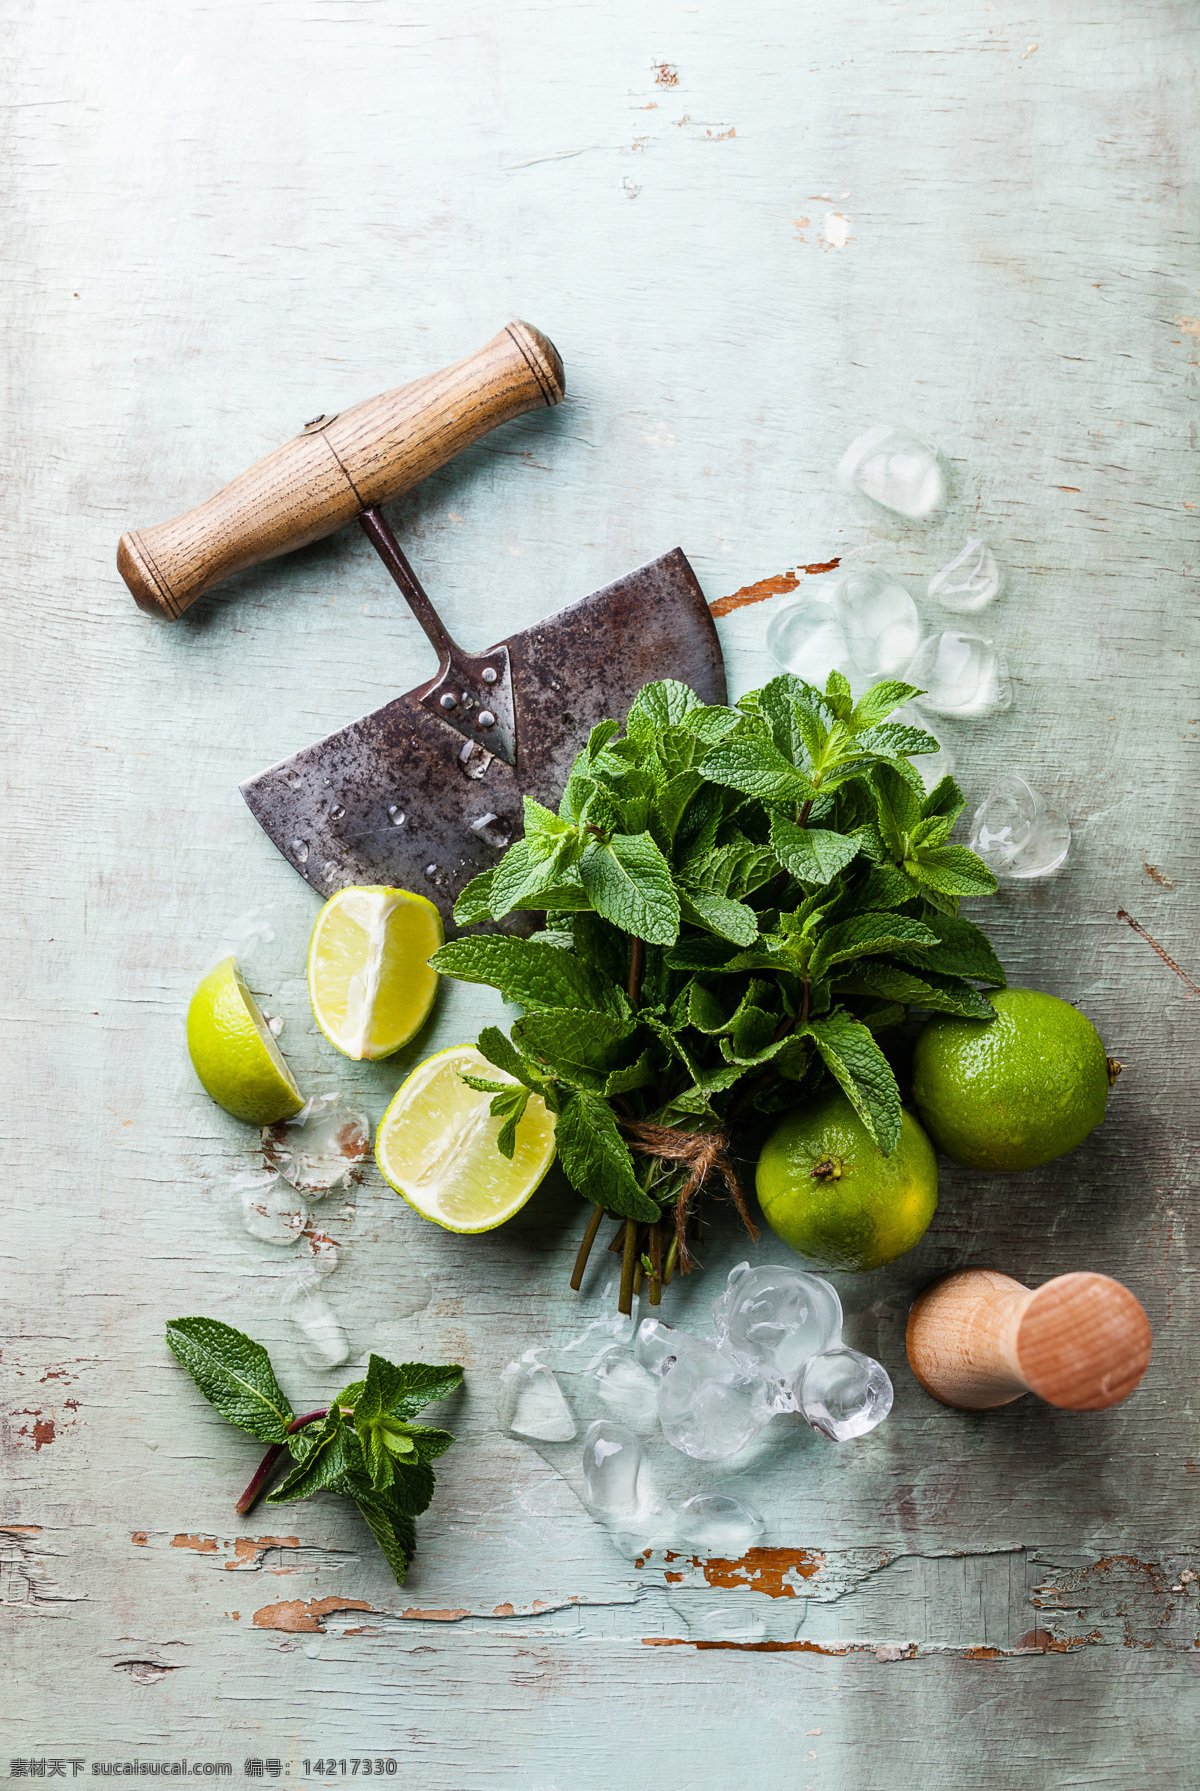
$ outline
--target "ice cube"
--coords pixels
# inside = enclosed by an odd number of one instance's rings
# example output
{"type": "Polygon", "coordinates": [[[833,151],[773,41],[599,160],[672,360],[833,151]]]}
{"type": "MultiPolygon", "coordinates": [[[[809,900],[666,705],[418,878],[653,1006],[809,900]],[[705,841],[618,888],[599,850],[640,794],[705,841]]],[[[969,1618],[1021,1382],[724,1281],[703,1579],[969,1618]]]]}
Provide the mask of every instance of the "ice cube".
{"type": "Polygon", "coordinates": [[[991,641],[974,634],[947,631],[923,640],[906,672],[906,680],[924,693],[913,700],[922,708],[951,717],[977,718],[1007,709],[1012,701],[1012,690],[1004,660],[991,641]]]}
{"type": "Polygon", "coordinates": [[[926,791],[931,791],[944,776],[953,776],[956,768],[956,758],[927,717],[918,711],[914,705],[909,704],[895,711],[887,718],[888,722],[920,729],[938,741],[939,749],[936,753],[916,755],[910,761],[922,778],[926,791]]]}
{"type": "Polygon", "coordinates": [[[1044,798],[1021,776],[1011,773],[999,777],[974,813],[970,845],[1000,879],[1023,879],[1047,876],[1060,867],[1068,855],[1071,835],[1068,823],[1047,808],[1044,798]]]}
{"type": "Polygon", "coordinates": [[[910,662],[921,640],[921,627],[916,604],[907,590],[890,574],[880,570],[850,568],[833,581],[833,606],[854,665],[870,680],[901,675],[910,662]]]}
{"type": "Polygon", "coordinates": [[[350,1352],[346,1334],[332,1309],[319,1290],[319,1276],[311,1269],[297,1276],[284,1287],[281,1297],[282,1306],[301,1332],[307,1346],[303,1352],[308,1365],[316,1369],[329,1370],[347,1361],[350,1352]]]}
{"type": "Polygon", "coordinates": [[[370,1156],[370,1126],[366,1114],[356,1110],[342,1111],[340,1093],[312,1097],[294,1118],[262,1129],[261,1140],[265,1161],[297,1189],[317,1197],[340,1184],[349,1186],[354,1170],[370,1156]]]}
{"type": "Polygon", "coordinates": [[[851,666],[850,650],[832,589],[819,587],[802,598],[779,608],[773,616],[766,633],[766,645],[779,667],[823,690],[831,670],[836,669],[848,676],[851,666]]]}
{"type": "Polygon", "coordinates": [[[712,1307],[719,1345],[725,1343],[742,1363],[784,1381],[791,1381],[806,1360],[840,1339],[842,1311],[837,1293],[826,1280],[787,1265],[762,1265],[731,1273],[724,1296],[712,1307]]]}
{"type": "Polygon", "coordinates": [[[654,1376],[622,1347],[615,1345],[608,1347],[588,1368],[601,1399],[614,1413],[640,1428],[652,1420],[656,1412],[657,1386],[654,1376]]]}
{"type": "Polygon", "coordinates": [[[247,1232],[258,1240],[276,1245],[291,1245],[303,1232],[308,1220],[308,1210],[296,1190],[284,1182],[275,1170],[259,1174],[243,1174],[232,1178],[231,1187],[238,1194],[243,1223],[247,1232]]]}
{"type": "Polygon", "coordinates": [[[946,482],[941,457],[934,445],[904,427],[879,424],[856,439],[845,452],[838,468],[838,481],[843,490],[887,512],[915,521],[930,518],[945,502],[946,482]]]}
{"type": "Polygon", "coordinates": [[[538,1359],[539,1351],[531,1348],[502,1371],[499,1405],[502,1426],[511,1435],[552,1443],[571,1441],[577,1433],[575,1422],[553,1371],[538,1359]]]}
{"type": "Polygon", "coordinates": [[[746,1372],[733,1358],[719,1352],[713,1344],[680,1335],[676,1357],[661,1377],[658,1393],[658,1415],[665,1437],[676,1449],[698,1460],[718,1460],[737,1453],[751,1441],[772,1413],[766,1389],[760,1376],[746,1372]]]}
{"type": "Polygon", "coordinates": [[[961,613],[975,613],[987,607],[999,593],[1002,580],[993,552],[981,538],[972,535],[956,556],[929,580],[927,595],[947,609],[961,613]]]}
{"type": "Polygon", "coordinates": [[[765,1521],[759,1513],[731,1496],[711,1493],[702,1493],[689,1498],[680,1508],[678,1514],[680,1533],[684,1541],[710,1557],[717,1556],[727,1559],[737,1559],[758,1543],[765,1531],[765,1521]]]}
{"type": "Polygon", "coordinates": [[[636,1436],[626,1427],[610,1420],[595,1420],[585,1433],[582,1460],[585,1501],[599,1514],[613,1517],[633,1513],[637,1508],[638,1479],[642,1463],[642,1447],[636,1436]]]}
{"type": "Polygon", "coordinates": [[[868,1433],[887,1417],[894,1401],[891,1380],[879,1362],[841,1344],[812,1357],[804,1368],[798,1387],[800,1412],[813,1429],[833,1441],[848,1440],[868,1433]]]}
{"type": "Polygon", "coordinates": [[[640,1322],[634,1344],[634,1356],[637,1363],[652,1375],[661,1376],[678,1351],[677,1335],[672,1327],[653,1317],[647,1317],[640,1322]]]}

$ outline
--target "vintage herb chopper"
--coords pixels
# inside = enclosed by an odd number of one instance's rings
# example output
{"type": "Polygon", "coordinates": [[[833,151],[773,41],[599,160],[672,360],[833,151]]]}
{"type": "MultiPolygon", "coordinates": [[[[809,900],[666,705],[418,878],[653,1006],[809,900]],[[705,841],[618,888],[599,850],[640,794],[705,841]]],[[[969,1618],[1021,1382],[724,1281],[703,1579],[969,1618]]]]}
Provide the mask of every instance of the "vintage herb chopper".
{"type": "Polygon", "coordinates": [[[439,656],[436,675],[377,710],[241,784],[242,792],[257,821],[296,870],[323,896],[349,884],[385,883],[427,892],[447,918],[464,884],[488,868],[520,827],[523,794],[554,805],[574,758],[597,721],[623,718],[639,688],[655,678],[679,678],[711,704],[726,701],[724,665],[712,617],[688,560],[678,548],[483,653],[467,652],[450,638],[384,517],[382,507],[499,425],[564,397],[563,364],[551,341],[529,324],[514,320],[474,354],[446,369],[331,416],[321,416],[206,502],[169,522],[121,536],[117,567],[141,608],[170,620],[228,576],[322,538],[357,519],[439,656]]]}

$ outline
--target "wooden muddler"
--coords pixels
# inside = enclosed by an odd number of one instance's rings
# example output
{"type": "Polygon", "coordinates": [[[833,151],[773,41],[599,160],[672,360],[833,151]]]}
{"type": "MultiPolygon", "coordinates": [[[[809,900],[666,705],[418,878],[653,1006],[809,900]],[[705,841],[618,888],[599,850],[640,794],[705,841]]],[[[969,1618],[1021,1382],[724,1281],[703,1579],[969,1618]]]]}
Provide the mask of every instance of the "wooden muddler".
{"type": "Polygon", "coordinates": [[[1137,1388],[1151,1359],[1151,1333],[1147,1316],[1135,1296],[1119,1282],[1098,1273],[1078,1272],[1058,1276],[1033,1291],[1011,1277],[993,1270],[974,1268],[952,1273],[924,1290],[912,1304],[905,1341],[912,1370],[924,1389],[943,1403],[968,1410],[988,1410],[1011,1402],[1030,1390],[1058,1408],[1098,1411],[1121,1402],[1137,1388]]]}
{"type": "Polygon", "coordinates": [[[211,499],[167,523],[121,536],[117,566],[140,608],[173,620],[204,592],[236,572],[323,538],[371,507],[385,503],[422,480],[495,427],[533,409],[557,404],[566,392],[562,362],[552,342],[533,326],[514,320],[474,354],[441,371],[330,416],[317,417],[299,434],[234,479],[211,499]]]}

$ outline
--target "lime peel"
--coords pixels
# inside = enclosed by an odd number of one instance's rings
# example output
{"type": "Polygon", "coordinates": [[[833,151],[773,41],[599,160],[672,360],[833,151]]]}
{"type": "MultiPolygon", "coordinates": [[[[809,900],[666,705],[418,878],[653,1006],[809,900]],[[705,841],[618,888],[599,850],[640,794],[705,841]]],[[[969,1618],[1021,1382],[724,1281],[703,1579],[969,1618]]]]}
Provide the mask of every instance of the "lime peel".
{"type": "Polygon", "coordinates": [[[210,1097],[234,1117],[259,1126],[270,1125],[298,1113],[305,1100],[232,955],[222,960],[203,978],[192,996],[187,1017],[187,1044],[193,1067],[210,1097]]]}

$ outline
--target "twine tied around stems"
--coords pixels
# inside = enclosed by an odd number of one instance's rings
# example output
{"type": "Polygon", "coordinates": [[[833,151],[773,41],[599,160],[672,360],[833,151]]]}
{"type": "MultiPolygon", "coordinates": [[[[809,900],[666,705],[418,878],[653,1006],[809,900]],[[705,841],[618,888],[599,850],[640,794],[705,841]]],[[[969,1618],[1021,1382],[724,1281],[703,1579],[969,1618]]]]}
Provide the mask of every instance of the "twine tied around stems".
{"type": "Polygon", "coordinates": [[[618,1123],[635,1153],[674,1164],[685,1172],[685,1178],[675,1204],[675,1232],[678,1264],[681,1272],[687,1272],[693,1264],[686,1242],[686,1229],[690,1203],[712,1177],[718,1176],[724,1181],[740,1218],[753,1239],[757,1239],[759,1231],[751,1217],[743,1190],[729,1152],[729,1139],[724,1132],[688,1132],[641,1121],[621,1119],[618,1123]]]}

